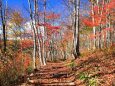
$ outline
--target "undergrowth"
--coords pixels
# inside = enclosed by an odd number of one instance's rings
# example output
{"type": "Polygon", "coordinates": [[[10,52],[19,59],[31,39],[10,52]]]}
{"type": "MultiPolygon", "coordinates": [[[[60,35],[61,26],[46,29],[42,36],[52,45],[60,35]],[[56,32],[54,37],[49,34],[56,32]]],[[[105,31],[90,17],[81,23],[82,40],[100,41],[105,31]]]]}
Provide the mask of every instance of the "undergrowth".
{"type": "Polygon", "coordinates": [[[86,86],[98,86],[99,82],[97,77],[91,77],[90,74],[85,73],[81,73],[80,75],[79,73],[79,79],[84,81],[86,84],[86,86]]]}

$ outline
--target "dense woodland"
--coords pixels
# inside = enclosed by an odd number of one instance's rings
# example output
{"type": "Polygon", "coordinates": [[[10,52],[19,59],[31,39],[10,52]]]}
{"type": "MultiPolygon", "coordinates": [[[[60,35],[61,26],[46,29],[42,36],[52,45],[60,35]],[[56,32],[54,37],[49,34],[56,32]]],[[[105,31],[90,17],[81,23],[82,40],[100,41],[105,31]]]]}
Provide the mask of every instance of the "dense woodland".
{"type": "MultiPolygon", "coordinates": [[[[50,9],[48,4],[55,2],[52,0],[27,0],[27,6],[21,7],[26,11],[22,13],[22,10],[9,6],[8,0],[0,0],[0,86],[115,86],[115,0],[59,0],[58,5],[54,8],[50,9]],[[56,11],[57,8],[61,10],[56,11]],[[26,15],[23,14],[26,13],[26,15]]],[[[55,6],[57,3],[52,4],[55,6]]]]}

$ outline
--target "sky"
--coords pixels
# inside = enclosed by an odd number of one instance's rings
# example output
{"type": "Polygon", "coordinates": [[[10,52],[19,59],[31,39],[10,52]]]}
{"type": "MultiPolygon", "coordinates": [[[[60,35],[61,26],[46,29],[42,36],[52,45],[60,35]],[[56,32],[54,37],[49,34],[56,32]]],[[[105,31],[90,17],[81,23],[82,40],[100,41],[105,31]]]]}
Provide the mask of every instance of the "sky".
{"type": "MultiPolygon", "coordinates": [[[[29,18],[29,15],[26,9],[28,9],[28,0],[4,0],[4,5],[7,1],[8,8],[9,6],[10,8],[15,10],[20,11],[25,18],[29,18]]],[[[62,15],[63,15],[66,10],[65,10],[61,1],[63,0],[47,0],[47,9],[50,11],[58,13],[62,15]]],[[[89,0],[81,0],[81,2],[86,2],[89,0]]],[[[41,6],[43,5],[42,3],[41,6]]],[[[1,34],[1,30],[0,32],[1,34]]]]}
{"type": "Polygon", "coordinates": [[[28,0],[6,0],[9,7],[13,9],[21,11],[24,17],[25,15],[25,17],[28,16],[29,16],[27,11],[26,10],[28,7],[28,0]]]}
{"type": "MultiPolygon", "coordinates": [[[[20,10],[22,12],[23,16],[28,17],[29,17],[28,12],[25,10],[28,9],[28,0],[4,0],[7,1],[9,7],[13,8],[14,9],[20,10]]],[[[48,4],[47,2],[47,8],[51,11],[58,13],[63,13],[65,9],[64,8],[61,1],[63,0],[47,0],[48,4]]],[[[80,0],[84,2],[86,1],[87,3],[87,0],[80,0]]]]}
{"type": "MultiPolygon", "coordinates": [[[[8,4],[8,6],[14,9],[20,10],[24,16],[29,16],[27,11],[25,10],[28,9],[28,0],[6,0],[8,4]]],[[[52,11],[58,11],[56,12],[60,11],[61,7],[62,9],[61,2],[60,1],[62,0],[47,0],[48,4],[47,2],[47,8],[51,10],[52,11]]]]}

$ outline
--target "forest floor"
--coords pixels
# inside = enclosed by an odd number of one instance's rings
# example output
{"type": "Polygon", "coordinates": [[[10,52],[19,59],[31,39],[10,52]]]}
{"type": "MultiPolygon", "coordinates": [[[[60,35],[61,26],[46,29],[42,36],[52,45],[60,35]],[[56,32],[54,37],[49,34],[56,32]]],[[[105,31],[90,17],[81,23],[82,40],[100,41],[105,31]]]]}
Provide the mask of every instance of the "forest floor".
{"type": "Polygon", "coordinates": [[[41,67],[39,70],[32,73],[26,76],[24,82],[20,85],[17,86],[115,86],[115,53],[105,53],[100,51],[90,54],[86,55],[77,59],[73,61],[69,60],[63,62],[51,63],[51,62],[46,65],[48,66],[41,67]]]}

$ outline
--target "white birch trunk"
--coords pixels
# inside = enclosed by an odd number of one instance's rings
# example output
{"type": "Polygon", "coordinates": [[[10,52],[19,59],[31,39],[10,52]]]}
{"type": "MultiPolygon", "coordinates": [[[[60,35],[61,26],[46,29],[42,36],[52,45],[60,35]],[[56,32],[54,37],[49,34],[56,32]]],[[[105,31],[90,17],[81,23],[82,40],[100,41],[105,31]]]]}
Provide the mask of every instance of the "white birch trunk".
{"type": "MultiPolygon", "coordinates": [[[[93,25],[95,23],[94,14],[94,9],[93,11],[94,4],[92,4],[92,10],[91,8],[92,12],[92,16],[93,15],[92,19],[93,25]]],[[[93,49],[96,49],[96,37],[95,38],[94,36],[94,38],[93,43],[93,49]]],[[[96,36],[96,27],[94,25],[93,28],[93,35],[96,36]]]]}
{"type": "MultiPolygon", "coordinates": [[[[43,64],[43,65],[47,65],[46,64],[45,51],[45,42],[46,30],[45,29],[46,29],[44,25],[44,31],[43,41],[43,45],[42,48],[43,46],[42,52],[43,64]]],[[[44,24],[46,23],[46,18],[45,20],[46,12],[46,0],[44,0],[44,24]]]]}
{"type": "Polygon", "coordinates": [[[76,0],[78,1],[74,0],[74,55],[76,59],[80,54],[79,49],[79,10],[80,4],[80,0],[76,0]]]}
{"type": "Polygon", "coordinates": [[[33,20],[32,9],[31,2],[32,1],[28,0],[29,8],[30,15],[31,21],[31,25],[33,33],[33,39],[34,45],[33,49],[34,47],[33,52],[33,69],[36,69],[36,60],[35,62],[36,54],[36,33],[33,20]]]}

